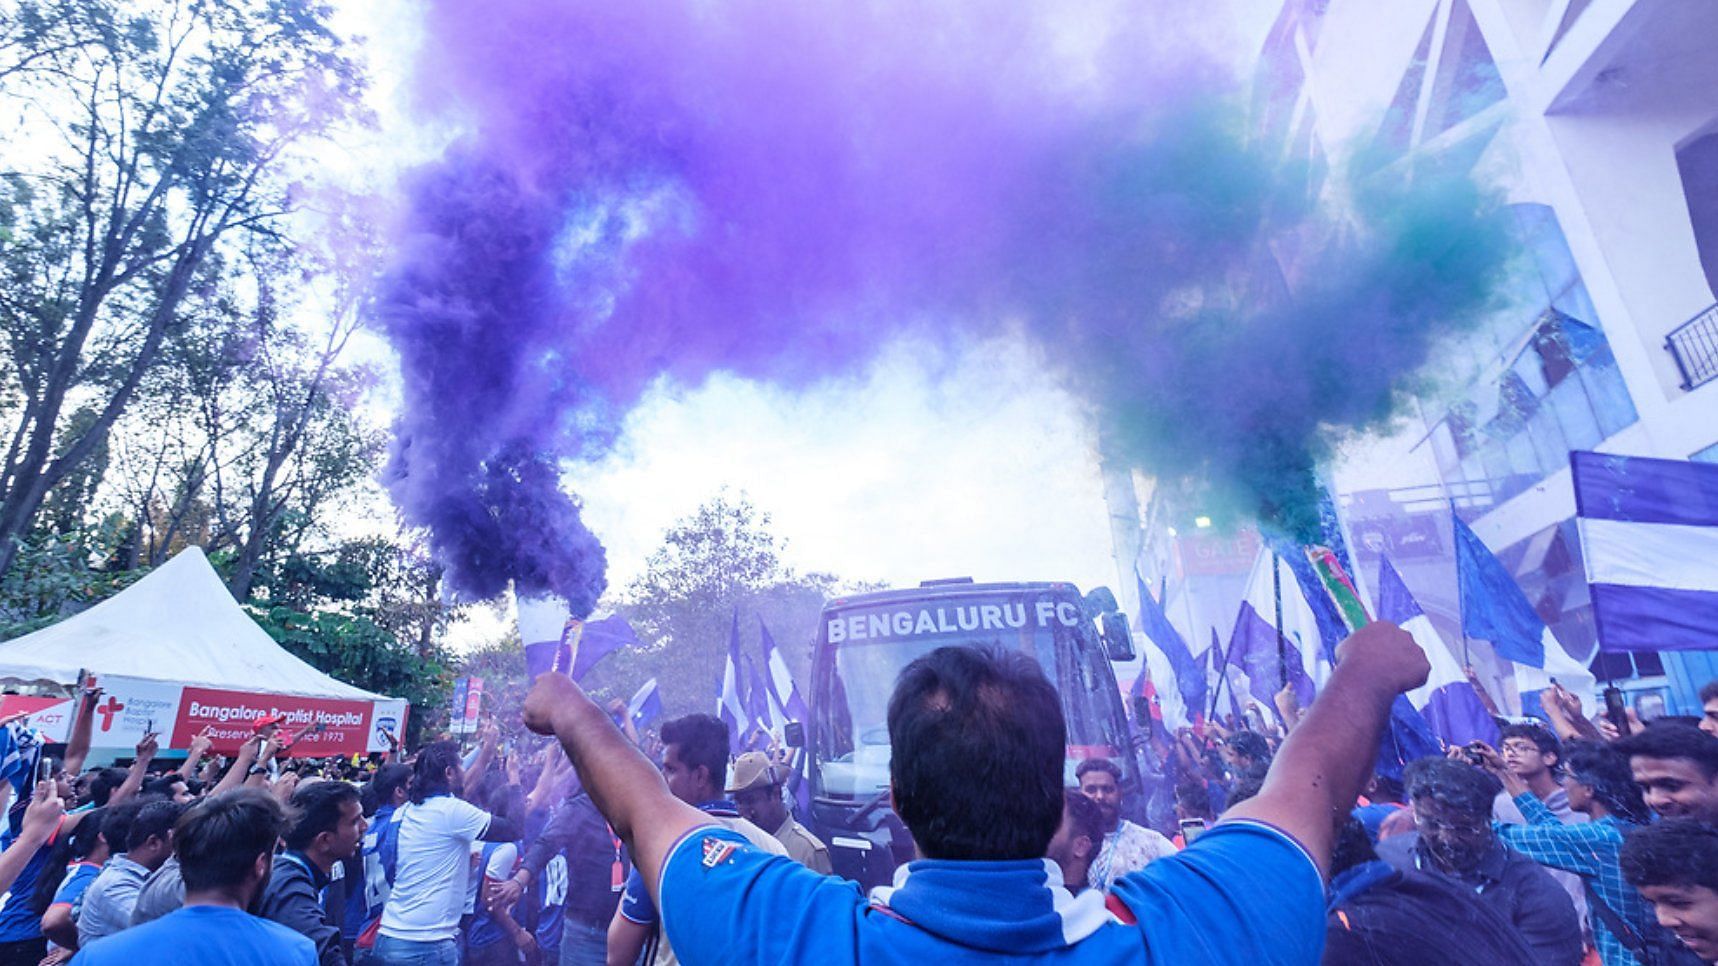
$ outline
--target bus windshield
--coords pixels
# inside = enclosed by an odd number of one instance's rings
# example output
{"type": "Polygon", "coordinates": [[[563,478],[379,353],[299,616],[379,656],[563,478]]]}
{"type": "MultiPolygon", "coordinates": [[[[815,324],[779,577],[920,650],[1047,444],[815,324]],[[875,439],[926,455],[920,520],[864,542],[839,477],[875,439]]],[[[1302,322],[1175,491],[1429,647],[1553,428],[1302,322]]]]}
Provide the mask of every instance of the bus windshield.
{"type": "Polygon", "coordinates": [[[909,600],[844,608],[826,613],[819,640],[824,649],[817,683],[814,790],[823,799],[868,800],[888,788],[890,748],[886,721],[887,706],[898,674],[915,658],[943,645],[991,646],[1023,651],[1033,656],[1059,691],[1067,730],[1066,784],[1072,785],[1074,765],[1086,757],[1109,757],[1130,772],[1120,694],[1077,599],[1064,592],[1045,590],[1025,593],[909,600]]]}

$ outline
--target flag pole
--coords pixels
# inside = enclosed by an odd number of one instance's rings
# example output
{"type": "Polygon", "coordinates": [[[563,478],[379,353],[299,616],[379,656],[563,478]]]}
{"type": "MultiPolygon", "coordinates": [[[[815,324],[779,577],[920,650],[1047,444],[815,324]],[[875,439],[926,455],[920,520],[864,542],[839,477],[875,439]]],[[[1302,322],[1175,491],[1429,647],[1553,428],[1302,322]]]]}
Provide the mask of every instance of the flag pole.
{"type": "Polygon", "coordinates": [[[1288,681],[1286,640],[1282,625],[1283,621],[1282,592],[1280,576],[1280,559],[1273,549],[1271,556],[1272,564],[1275,626],[1279,661],[1279,674],[1281,686],[1288,687],[1288,681]]]}
{"type": "Polygon", "coordinates": [[[1461,555],[1458,539],[1455,530],[1457,521],[1455,500],[1451,496],[1449,504],[1451,519],[1452,547],[1455,548],[1455,561],[1458,596],[1458,624],[1461,632],[1462,660],[1464,675],[1471,666],[1469,651],[1469,640],[1466,629],[1465,611],[1466,605],[1461,570],[1461,555]]]}
{"type": "Polygon", "coordinates": [[[1219,642],[1214,642],[1212,646],[1217,648],[1222,659],[1219,669],[1219,679],[1213,691],[1210,708],[1207,715],[1207,720],[1218,720],[1216,714],[1220,701],[1220,697],[1223,686],[1226,681],[1233,653],[1233,643],[1225,650],[1219,642]]]}

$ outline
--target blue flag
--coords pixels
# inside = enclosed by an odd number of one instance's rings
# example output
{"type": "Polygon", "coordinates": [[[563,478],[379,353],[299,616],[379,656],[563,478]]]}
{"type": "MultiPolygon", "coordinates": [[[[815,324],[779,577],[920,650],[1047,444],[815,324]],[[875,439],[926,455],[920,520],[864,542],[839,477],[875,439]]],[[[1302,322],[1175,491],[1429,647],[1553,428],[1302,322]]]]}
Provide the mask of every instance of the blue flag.
{"type": "Polygon", "coordinates": [[[1140,599],[1140,624],[1148,643],[1158,649],[1166,657],[1175,678],[1174,684],[1184,704],[1189,723],[1204,713],[1208,699],[1208,688],[1204,672],[1192,655],[1185,641],[1172,625],[1136,570],[1136,583],[1140,599]]]}
{"type": "Polygon", "coordinates": [[[1537,668],[1545,666],[1544,638],[1547,628],[1507,569],[1451,508],[1456,547],[1456,557],[1464,633],[1469,637],[1489,641],[1497,655],[1515,663],[1537,668]]]}
{"type": "Polygon", "coordinates": [[[576,681],[582,681],[591,668],[603,658],[626,646],[636,645],[638,641],[636,632],[624,618],[616,615],[604,619],[586,622],[579,637],[576,654],[573,658],[571,677],[576,681]]]}
{"type": "Polygon", "coordinates": [[[644,683],[628,702],[628,712],[636,729],[642,729],[661,715],[662,703],[657,681],[654,677],[644,683]]]}

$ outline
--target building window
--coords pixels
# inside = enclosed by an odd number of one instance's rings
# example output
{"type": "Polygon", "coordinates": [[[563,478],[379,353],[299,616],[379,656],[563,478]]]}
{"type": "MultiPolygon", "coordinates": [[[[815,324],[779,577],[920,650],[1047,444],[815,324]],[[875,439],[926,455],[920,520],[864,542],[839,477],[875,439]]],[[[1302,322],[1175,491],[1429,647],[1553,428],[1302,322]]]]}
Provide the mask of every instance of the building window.
{"type": "Polygon", "coordinates": [[[1628,680],[1644,677],[1659,677],[1665,674],[1661,656],[1656,652],[1643,651],[1639,652],[1599,652],[1591,666],[1592,673],[1602,682],[1612,680],[1628,680]]]}

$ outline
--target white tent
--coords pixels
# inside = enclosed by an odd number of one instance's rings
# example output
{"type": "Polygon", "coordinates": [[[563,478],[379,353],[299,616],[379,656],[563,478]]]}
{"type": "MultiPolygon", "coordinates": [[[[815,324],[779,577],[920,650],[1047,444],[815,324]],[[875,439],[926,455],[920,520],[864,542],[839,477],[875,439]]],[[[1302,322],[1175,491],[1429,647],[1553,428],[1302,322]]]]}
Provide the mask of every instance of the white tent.
{"type": "Polygon", "coordinates": [[[386,698],[336,680],[286,651],[241,609],[199,548],[190,547],[113,597],[44,629],[0,645],[0,679],[68,685],[76,681],[79,670],[193,686],[271,694],[367,701],[386,698]]]}

